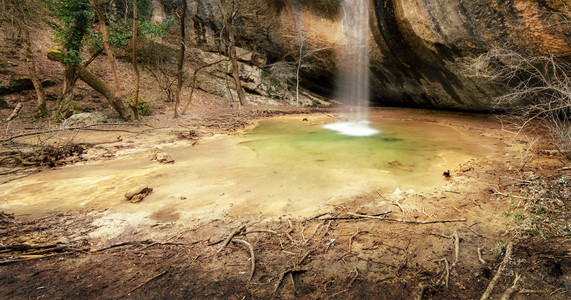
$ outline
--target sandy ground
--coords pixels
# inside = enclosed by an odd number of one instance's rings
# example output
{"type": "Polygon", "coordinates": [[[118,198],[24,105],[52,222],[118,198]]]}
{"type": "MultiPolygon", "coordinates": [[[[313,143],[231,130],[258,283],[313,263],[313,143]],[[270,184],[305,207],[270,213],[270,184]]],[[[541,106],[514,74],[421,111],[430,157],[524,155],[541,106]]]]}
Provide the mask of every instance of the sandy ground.
{"type": "MultiPolygon", "coordinates": [[[[248,180],[246,174],[234,174],[247,182],[240,185],[230,184],[220,172],[222,162],[204,160],[217,151],[224,152],[229,160],[240,158],[242,164],[252,164],[247,149],[239,146],[243,131],[269,115],[300,112],[258,110],[245,112],[186,118],[172,122],[160,117],[145,119],[147,125],[101,127],[119,131],[91,131],[59,133],[53,140],[68,140],[72,134],[75,142],[85,143],[87,150],[80,158],[68,158],[69,164],[53,168],[26,168],[4,176],[0,191],[1,230],[0,267],[0,295],[7,299],[41,298],[156,299],[190,298],[203,299],[299,298],[308,299],[463,299],[480,298],[492,280],[509,244],[514,243],[513,253],[492,292],[493,298],[500,298],[512,285],[517,274],[520,278],[511,299],[566,299],[571,296],[569,237],[531,238],[523,242],[516,234],[516,212],[523,207],[520,182],[538,177],[547,178],[569,166],[560,156],[530,155],[527,140],[522,137],[514,139],[494,116],[417,110],[387,109],[382,113],[388,118],[448,128],[457,133],[451,140],[463,135],[483,147],[466,155],[448,153],[445,157],[452,177],[444,178],[441,164],[430,170],[434,182],[426,187],[395,194],[392,187],[384,189],[368,184],[349,192],[327,186],[313,197],[316,201],[281,203],[264,199],[277,186],[255,184],[254,180],[272,182],[263,165],[256,170],[262,175],[248,180]],[[128,203],[122,196],[129,187],[146,182],[156,190],[138,204],[128,203]],[[175,159],[174,164],[161,164],[148,158],[155,147],[167,152],[175,159]],[[340,196],[323,201],[317,196],[324,193],[340,196]],[[172,178],[189,178],[187,184],[172,178]],[[525,172],[518,171],[525,161],[525,172]]],[[[336,111],[288,116],[289,120],[321,120],[336,111]]],[[[24,137],[17,142],[32,141],[38,137],[24,137]]]]}

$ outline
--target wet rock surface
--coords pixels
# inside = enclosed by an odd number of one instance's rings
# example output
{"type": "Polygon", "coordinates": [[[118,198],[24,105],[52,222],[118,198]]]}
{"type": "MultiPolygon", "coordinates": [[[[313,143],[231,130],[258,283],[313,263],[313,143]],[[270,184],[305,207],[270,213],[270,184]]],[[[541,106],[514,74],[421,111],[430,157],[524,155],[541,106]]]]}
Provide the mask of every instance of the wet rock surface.
{"type": "MultiPolygon", "coordinates": [[[[373,103],[379,105],[392,105],[472,110],[492,110],[492,98],[507,92],[507,86],[495,82],[469,76],[466,66],[470,60],[494,47],[508,48],[524,55],[536,56],[550,54],[568,58],[571,50],[571,28],[568,8],[563,1],[522,0],[506,2],[487,0],[468,1],[402,0],[374,0],[370,10],[370,28],[373,39],[371,53],[371,86],[373,103]]],[[[268,56],[268,64],[281,60],[295,61],[299,50],[299,33],[296,23],[296,17],[300,22],[306,49],[320,49],[306,63],[311,64],[312,68],[304,70],[302,84],[323,94],[330,94],[334,91],[339,45],[343,42],[342,25],[339,16],[340,0],[320,1],[250,1],[241,2],[235,26],[240,45],[245,48],[254,48],[268,56]]],[[[195,25],[204,42],[211,42],[208,32],[220,29],[221,23],[214,0],[208,1],[190,1],[190,8],[196,15],[195,25]]]]}

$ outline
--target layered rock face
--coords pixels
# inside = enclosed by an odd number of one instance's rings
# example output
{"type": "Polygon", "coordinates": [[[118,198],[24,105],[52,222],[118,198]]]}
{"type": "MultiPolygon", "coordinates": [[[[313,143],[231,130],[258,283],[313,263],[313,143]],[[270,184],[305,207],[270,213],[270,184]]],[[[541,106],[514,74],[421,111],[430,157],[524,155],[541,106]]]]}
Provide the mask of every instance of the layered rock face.
{"type": "MultiPolygon", "coordinates": [[[[555,54],[569,61],[571,57],[571,3],[567,0],[372,0],[370,13],[371,55],[371,99],[373,104],[472,110],[488,110],[492,108],[492,98],[507,92],[507,86],[469,75],[466,67],[470,60],[494,47],[507,48],[526,55],[555,54]]],[[[303,69],[303,84],[319,92],[334,95],[338,61],[343,55],[340,51],[344,39],[339,9],[341,0],[240,0],[234,22],[239,45],[266,55],[269,63],[281,60],[297,61],[302,46],[304,64],[312,67],[303,69]]],[[[217,5],[219,0],[188,0],[194,16],[195,38],[216,44],[216,34],[223,25],[217,5]]]]}

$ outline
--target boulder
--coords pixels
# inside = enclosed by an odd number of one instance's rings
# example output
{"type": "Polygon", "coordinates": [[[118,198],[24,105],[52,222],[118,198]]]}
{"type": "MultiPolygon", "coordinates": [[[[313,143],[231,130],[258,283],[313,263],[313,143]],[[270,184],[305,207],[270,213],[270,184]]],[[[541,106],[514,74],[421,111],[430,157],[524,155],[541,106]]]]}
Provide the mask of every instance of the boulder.
{"type": "Polygon", "coordinates": [[[153,188],[150,187],[146,185],[141,185],[134,188],[133,188],[126,193],[125,194],[125,198],[132,203],[137,203],[141,201],[153,191],[153,188]]]}
{"type": "Polygon", "coordinates": [[[95,124],[106,123],[108,118],[103,114],[98,112],[94,112],[92,113],[83,113],[75,114],[71,116],[63,122],[63,126],[75,127],[82,126],[87,126],[95,124]]]}

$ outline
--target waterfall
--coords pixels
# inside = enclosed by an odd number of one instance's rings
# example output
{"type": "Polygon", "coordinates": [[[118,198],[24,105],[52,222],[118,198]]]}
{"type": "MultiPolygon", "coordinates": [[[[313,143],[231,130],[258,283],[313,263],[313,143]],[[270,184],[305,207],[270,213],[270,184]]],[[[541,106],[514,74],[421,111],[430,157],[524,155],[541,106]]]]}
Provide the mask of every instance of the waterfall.
{"type": "Polygon", "coordinates": [[[337,93],[337,98],[342,102],[348,105],[350,109],[348,118],[348,122],[338,123],[327,125],[326,128],[334,130],[346,135],[361,136],[367,136],[379,133],[379,131],[369,127],[368,117],[369,95],[369,47],[370,43],[369,32],[369,0],[343,0],[341,9],[343,34],[345,39],[344,46],[340,51],[338,64],[341,71],[339,77],[337,84],[338,88],[337,93]]]}

